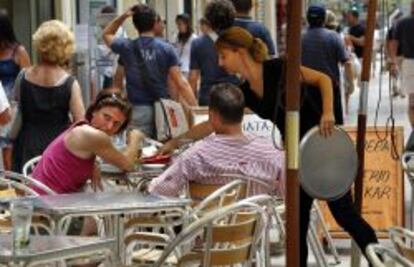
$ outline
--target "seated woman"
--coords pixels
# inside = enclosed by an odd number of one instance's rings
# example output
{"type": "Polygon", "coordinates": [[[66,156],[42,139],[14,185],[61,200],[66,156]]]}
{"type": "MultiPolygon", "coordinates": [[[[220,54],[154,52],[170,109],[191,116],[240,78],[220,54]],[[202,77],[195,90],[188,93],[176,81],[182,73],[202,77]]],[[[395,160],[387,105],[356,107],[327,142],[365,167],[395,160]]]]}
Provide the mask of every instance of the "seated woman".
{"type": "MultiPolygon", "coordinates": [[[[127,149],[122,153],[117,150],[111,143],[111,137],[127,128],[131,118],[131,107],[129,103],[116,94],[102,91],[97,97],[95,102],[86,110],[85,120],[77,122],[67,130],[61,134],[48,146],[43,154],[41,159],[33,171],[32,176],[58,193],[72,193],[81,191],[87,180],[91,179],[93,189],[102,189],[99,169],[95,163],[96,156],[100,157],[106,162],[126,171],[130,171],[134,169],[134,165],[137,157],[140,141],[144,136],[139,130],[133,130],[129,132],[127,149]]],[[[45,192],[40,191],[39,194],[45,194],[45,192]]]]}

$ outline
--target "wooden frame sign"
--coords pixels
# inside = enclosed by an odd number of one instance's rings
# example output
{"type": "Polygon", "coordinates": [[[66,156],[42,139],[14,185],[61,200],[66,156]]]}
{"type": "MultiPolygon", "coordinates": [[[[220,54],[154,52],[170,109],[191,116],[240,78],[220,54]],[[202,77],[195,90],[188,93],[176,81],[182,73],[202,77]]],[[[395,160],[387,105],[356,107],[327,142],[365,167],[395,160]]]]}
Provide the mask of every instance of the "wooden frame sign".
{"type": "MultiPolygon", "coordinates": [[[[363,189],[362,214],[364,218],[376,231],[379,238],[388,238],[388,229],[392,226],[404,226],[404,178],[400,159],[394,159],[391,154],[392,144],[389,132],[387,136],[385,127],[378,127],[376,132],[375,127],[367,127],[365,146],[365,161],[363,189]]],[[[326,202],[320,200],[320,204],[328,227],[334,238],[349,238],[348,234],[343,231],[341,227],[337,225],[328,208],[326,202]]],[[[402,156],[403,146],[403,127],[400,126],[395,128],[395,143],[398,155],[402,156]]],[[[356,141],[356,127],[345,127],[345,129],[355,143],[356,141]]]]}

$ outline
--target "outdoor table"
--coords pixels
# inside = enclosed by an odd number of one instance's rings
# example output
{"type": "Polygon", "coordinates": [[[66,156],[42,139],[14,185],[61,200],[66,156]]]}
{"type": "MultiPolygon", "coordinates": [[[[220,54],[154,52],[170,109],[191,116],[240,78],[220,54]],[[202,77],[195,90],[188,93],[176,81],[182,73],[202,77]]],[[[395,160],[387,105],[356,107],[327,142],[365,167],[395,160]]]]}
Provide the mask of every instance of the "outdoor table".
{"type": "Polygon", "coordinates": [[[139,192],[124,192],[120,193],[114,192],[100,192],[98,193],[81,193],[40,196],[34,199],[33,203],[35,211],[47,214],[55,221],[58,233],[62,233],[63,223],[67,217],[82,216],[105,215],[113,216],[113,229],[108,230],[116,240],[115,254],[119,261],[123,244],[123,225],[120,219],[121,215],[135,213],[154,213],[162,211],[167,211],[180,209],[185,211],[192,200],[180,198],[172,198],[150,195],[139,192]]]}
{"type": "Polygon", "coordinates": [[[111,254],[111,250],[114,246],[115,242],[114,238],[85,237],[65,236],[32,236],[28,247],[18,252],[14,252],[12,248],[12,236],[9,234],[0,234],[0,264],[4,264],[8,266],[28,266],[32,264],[35,264],[60,261],[65,259],[81,257],[85,255],[101,252],[105,252],[109,255],[111,254]]]}

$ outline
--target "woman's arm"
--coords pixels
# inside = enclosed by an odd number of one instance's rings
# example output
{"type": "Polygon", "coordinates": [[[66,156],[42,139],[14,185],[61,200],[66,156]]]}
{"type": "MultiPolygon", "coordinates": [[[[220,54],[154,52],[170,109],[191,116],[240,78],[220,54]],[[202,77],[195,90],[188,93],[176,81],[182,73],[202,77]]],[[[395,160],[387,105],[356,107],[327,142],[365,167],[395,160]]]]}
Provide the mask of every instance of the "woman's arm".
{"type": "Polygon", "coordinates": [[[309,68],[301,66],[301,73],[305,83],[319,88],[321,93],[322,98],[323,112],[321,119],[320,125],[321,133],[325,136],[329,136],[332,132],[333,127],[335,123],[335,119],[333,111],[333,87],[331,79],[327,75],[309,68]]]}
{"type": "Polygon", "coordinates": [[[27,52],[23,46],[21,45],[18,46],[16,53],[15,60],[17,64],[22,69],[30,66],[31,65],[30,58],[27,52]]]}
{"type": "Polygon", "coordinates": [[[71,96],[69,105],[70,109],[70,112],[75,122],[82,119],[85,113],[85,109],[83,103],[81,90],[78,82],[75,80],[72,86],[71,92],[71,96]]]}
{"type": "Polygon", "coordinates": [[[207,136],[213,132],[210,122],[206,121],[196,125],[191,128],[190,130],[183,134],[177,137],[172,139],[166,143],[160,149],[158,152],[160,154],[171,154],[179,145],[181,140],[189,139],[194,140],[198,140],[203,138],[207,136]]]}

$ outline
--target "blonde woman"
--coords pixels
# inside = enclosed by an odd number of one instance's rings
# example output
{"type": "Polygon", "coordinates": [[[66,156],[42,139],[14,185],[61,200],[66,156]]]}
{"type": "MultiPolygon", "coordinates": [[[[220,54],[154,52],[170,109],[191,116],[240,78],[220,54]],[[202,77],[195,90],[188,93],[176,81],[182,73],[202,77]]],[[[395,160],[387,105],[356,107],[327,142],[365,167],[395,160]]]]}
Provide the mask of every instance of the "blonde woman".
{"type": "Polygon", "coordinates": [[[19,133],[15,141],[13,152],[13,170],[20,172],[24,163],[33,157],[41,154],[51,141],[56,137],[71,124],[70,114],[73,121],[80,120],[83,116],[85,111],[82,100],[81,91],[78,83],[75,78],[66,71],[65,66],[70,59],[74,52],[75,46],[74,34],[70,30],[68,26],[61,22],[56,20],[52,20],[42,23],[33,36],[33,45],[39,56],[39,60],[37,64],[23,71],[20,89],[16,94],[17,98],[19,102],[22,116],[22,125],[19,133]]]}

